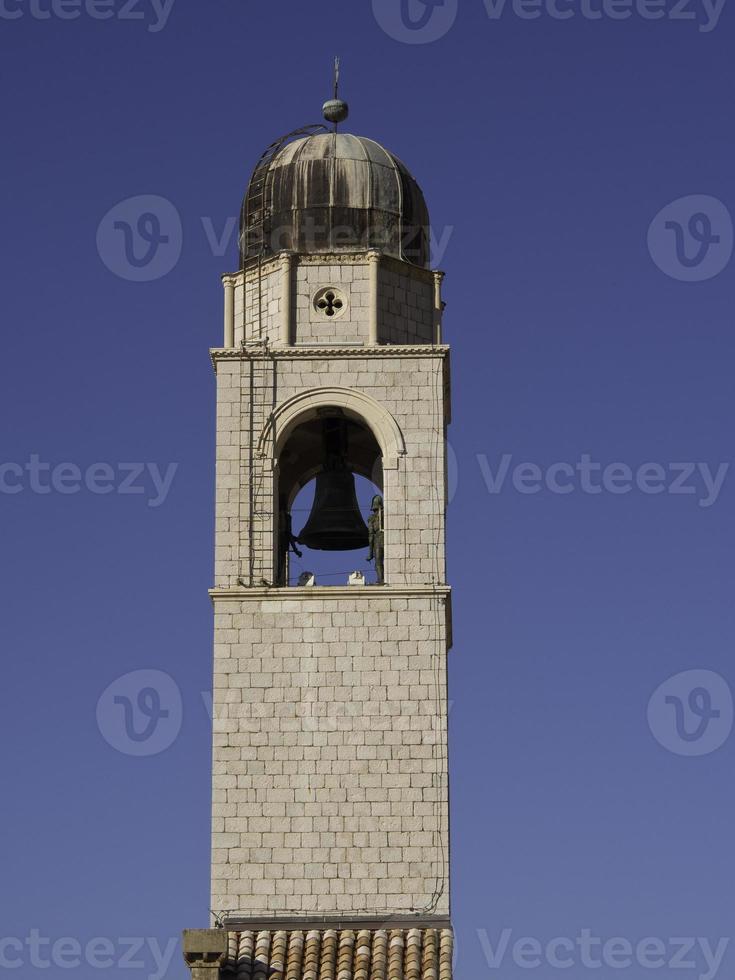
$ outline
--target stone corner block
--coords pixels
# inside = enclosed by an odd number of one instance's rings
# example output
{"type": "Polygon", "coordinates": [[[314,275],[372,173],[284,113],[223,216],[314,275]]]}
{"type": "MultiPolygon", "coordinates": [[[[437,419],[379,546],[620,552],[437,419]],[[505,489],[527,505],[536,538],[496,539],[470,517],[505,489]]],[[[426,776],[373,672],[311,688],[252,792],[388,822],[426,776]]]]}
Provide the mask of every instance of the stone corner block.
{"type": "Polygon", "coordinates": [[[222,929],[190,929],[183,931],[182,949],[185,960],[191,971],[192,980],[215,980],[219,975],[219,969],[227,954],[227,932],[222,929]]]}

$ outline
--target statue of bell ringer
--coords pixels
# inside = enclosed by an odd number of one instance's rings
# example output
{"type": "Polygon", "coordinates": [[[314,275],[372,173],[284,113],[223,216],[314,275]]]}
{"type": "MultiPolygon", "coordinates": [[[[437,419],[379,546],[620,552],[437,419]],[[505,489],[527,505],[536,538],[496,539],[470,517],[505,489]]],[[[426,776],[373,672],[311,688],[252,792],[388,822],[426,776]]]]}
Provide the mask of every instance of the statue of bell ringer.
{"type": "Polygon", "coordinates": [[[376,584],[384,585],[384,521],[383,500],[380,495],[376,495],[372,498],[371,507],[371,514],[367,522],[369,533],[369,551],[367,561],[375,560],[376,584]]]}

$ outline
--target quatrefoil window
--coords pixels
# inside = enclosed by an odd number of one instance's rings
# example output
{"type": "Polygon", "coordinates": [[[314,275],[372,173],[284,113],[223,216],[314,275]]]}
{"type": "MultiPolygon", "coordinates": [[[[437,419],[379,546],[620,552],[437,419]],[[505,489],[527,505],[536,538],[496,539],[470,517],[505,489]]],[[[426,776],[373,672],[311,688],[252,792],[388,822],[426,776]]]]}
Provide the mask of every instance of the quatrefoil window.
{"type": "Polygon", "coordinates": [[[347,305],[345,297],[341,291],[335,287],[326,287],[318,292],[314,298],[314,307],[317,312],[326,318],[334,318],[344,313],[347,305]]]}

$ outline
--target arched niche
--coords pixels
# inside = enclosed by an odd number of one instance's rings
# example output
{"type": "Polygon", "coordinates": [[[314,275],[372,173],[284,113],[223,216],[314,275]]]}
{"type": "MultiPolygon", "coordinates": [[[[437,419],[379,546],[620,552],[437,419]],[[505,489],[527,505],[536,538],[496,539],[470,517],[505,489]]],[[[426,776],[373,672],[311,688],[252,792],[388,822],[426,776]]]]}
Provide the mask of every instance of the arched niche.
{"type": "Polygon", "coordinates": [[[261,437],[258,450],[262,456],[270,456],[274,472],[275,507],[278,518],[274,543],[276,578],[279,585],[288,585],[288,547],[302,529],[303,515],[291,516],[292,505],[300,491],[325,470],[325,431],[338,428],[342,442],[344,462],[350,473],[370,481],[377,492],[384,496],[385,470],[397,468],[399,457],[405,454],[405,447],[400,429],[390,415],[372,399],[348,389],[329,388],[306,393],[288,401],[275,412],[261,437]]]}
{"type": "Polygon", "coordinates": [[[338,423],[342,427],[345,443],[345,459],[350,471],[371,481],[382,493],[384,484],[382,454],[380,447],[371,429],[362,422],[350,417],[341,408],[327,406],[320,409],[316,416],[305,420],[290,429],[277,458],[277,478],[280,502],[289,509],[300,490],[324,470],[324,424],[338,423]]]}

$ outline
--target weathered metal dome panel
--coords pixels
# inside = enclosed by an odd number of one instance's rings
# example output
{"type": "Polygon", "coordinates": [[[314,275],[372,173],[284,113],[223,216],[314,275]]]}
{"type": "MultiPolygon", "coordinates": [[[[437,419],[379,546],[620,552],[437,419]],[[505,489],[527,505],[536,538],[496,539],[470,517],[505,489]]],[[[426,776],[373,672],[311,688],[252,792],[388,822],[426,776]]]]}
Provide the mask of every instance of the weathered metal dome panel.
{"type": "Polygon", "coordinates": [[[424,267],[429,265],[429,216],[423,195],[415,180],[402,162],[373,140],[348,134],[328,133],[313,135],[288,143],[273,156],[256,190],[252,181],[243,205],[241,236],[241,255],[243,262],[259,254],[268,254],[284,249],[305,253],[377,247],[386,253],[424,267]]]}

